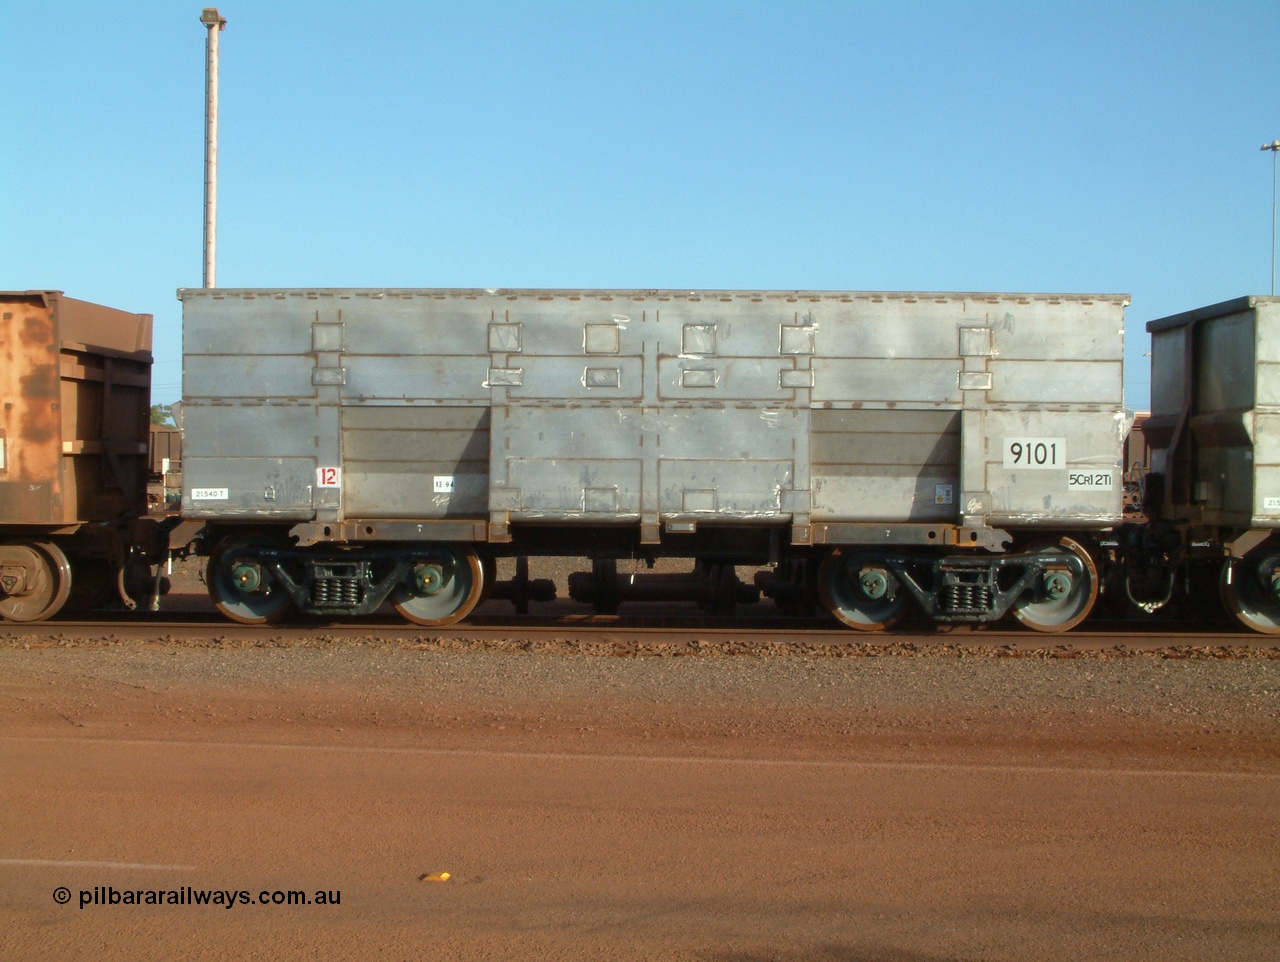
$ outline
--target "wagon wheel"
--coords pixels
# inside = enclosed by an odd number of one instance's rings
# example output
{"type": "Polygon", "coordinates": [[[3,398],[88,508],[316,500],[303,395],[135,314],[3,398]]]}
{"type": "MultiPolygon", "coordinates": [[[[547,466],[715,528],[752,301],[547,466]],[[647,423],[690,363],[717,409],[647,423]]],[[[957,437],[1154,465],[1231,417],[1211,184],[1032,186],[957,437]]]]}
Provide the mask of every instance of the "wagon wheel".
{"type": "Polygon", "coordinates": [[[1095,564],[1086,549],[1073,539],[1064,537],[1055,543],[1034,549],[1037,553],[1061,556],[1063,563],[1052,565],[1043,576],[1012,604],[1013,614],[1023,625],[1034,630],[1048,633],[1065,632],[1080,623],[1091,611],[1099,593],[1099,581],[1095,564]]]}
{"type": "Polygon", "coordinates": [[[245,624],[256,625],[281,620],[291,607],[291,600],[285,588],[275,580],[267,566],[261,563],[259,555],[261,549],[275,546],[269,538],[258,536],[237,537],[233,535],[219,543],[209,558],[206,574],[206,581],[211,598],[219,611],[232,620],[245,624]]]}
{"type": "Polygon", "coordinates": [[[462,620],[474,609],[482,596],[485,581],[484,568],[474,549],[465,546],[435,548],[414,562],[407,579],[393,589],[392,602],[397,611],[406,619],[417,624],[432,627],[446,626],[462,620]]]}
{"type": "Polygon", "coordinates": [[[849,627],[864,631],[878,631],[893,626],[904,616],[906,609],[906,593],[887,570],[870,558],[849,557],[843,548],[835,548],[823,561],[817,574],[820,598],[832,615],[849,627]]]}
{"type": "Polygon", "coordinates": [[[1240,624],[1254,631],[1266,634],[1280,634],[1280,546],[1269,544],[1246,554],[1242,559],[1231,559],[1223,565],[1220,583],[1222,600],[1227,609],[1240,624]]]}
{"type": "Polygon", "coordinates": [[[45,620],[58,612],[66,603],[71,591],[72,573],[69,561],[58,546],[49,542],[23,542],[0,545],[0,618],[16,622],[33,622],[45,620]]]}

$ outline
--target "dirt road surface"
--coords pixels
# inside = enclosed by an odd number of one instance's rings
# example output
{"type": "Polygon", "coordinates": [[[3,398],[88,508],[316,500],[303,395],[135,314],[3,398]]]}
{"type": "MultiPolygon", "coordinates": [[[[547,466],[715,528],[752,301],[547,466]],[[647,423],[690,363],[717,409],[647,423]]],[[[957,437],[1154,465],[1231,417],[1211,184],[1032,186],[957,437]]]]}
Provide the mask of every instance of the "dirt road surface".
{"type": "Polygon", "coordinates": [[[849,658],[778,654],[621,657],[479,645],[450,650],[416,636],[299,641],[72,640],[48,635],[0,638],[0,958],[16,960],[507,960],[522,959],[876,962],[1272,959],[1280,958],[1280,661],[1265,652],[1183,660],[1154,655],[1006,658],[961,652],[849,658]],[[269,904],[295,890],[314,904],[269,904]]]}

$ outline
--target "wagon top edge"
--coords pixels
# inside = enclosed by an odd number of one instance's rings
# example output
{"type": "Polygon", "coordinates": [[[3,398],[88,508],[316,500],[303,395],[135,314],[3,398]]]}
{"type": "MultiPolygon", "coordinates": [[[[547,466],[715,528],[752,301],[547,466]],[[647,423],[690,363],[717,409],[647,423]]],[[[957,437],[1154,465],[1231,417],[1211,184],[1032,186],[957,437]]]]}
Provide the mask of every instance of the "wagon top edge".
{"type": "Polygon", "coordinates": [[[32,298],[37,297],[47,299],[50,297],[60,296],[64,293],[60,290],[54,289],[36,289],[32,290],[8,290],[0,291],[0,299],[32,298]]]}
{"type": "Polygon", "coordinates": [[[803,290],[640,289],[418,288],[281,288],[277,289],[186,288],[177,290],[178,299],[184,301],[204,298],[221,299],[247,299],[261,297],[280,299],[295,297],[307,299],[336,298],[397,299],[432,298],[436,299],[498,297],[514,299],[554,299],[558,298],[621,299],[669,298],[674,300],[733,299],[878,301],[882,300],[950,302],[955,301],[1036,301],[1084,303],[1102,302],[1124,307],[1132,302],[1129,294],[1082,294],[995,292],[916,292],[803,290]]]}
{"type": "MultiPolygon", "coordinates": [[[[149,313],[137,313],[67,296],[55,288],[17,291],[0,291],[0,303],[3,307],[6,323],[14,315],[48,326],[48,339],[64,348],[94,353],[112,353],[142,363],[151,364],[154,316],[149,313]]],[[[12,333],[3,336],[15,337],[12,333]]]]}
{"type": "Polygon", "coordinates": [[[1146,325],[1146,332],[1153,333],[1185,326],[1201,321],[1232,315],[1255,309],[1263,305],[1280,305],[1280,296],[1245,295],[1218,303],[1168,316],[1151,320],[1146,325]]]}
{"type": "Polygon", "coordinates": [[[37,301],[45,308],[57,308],[67,306],[86,310],[106,312],[123,317],[154,317],[150,312],[135,312],[113,307],[96,302],[67,296],[62,290],[50,288],[23,290],[0,290],[0,303],[27,302],[37,301]]]}

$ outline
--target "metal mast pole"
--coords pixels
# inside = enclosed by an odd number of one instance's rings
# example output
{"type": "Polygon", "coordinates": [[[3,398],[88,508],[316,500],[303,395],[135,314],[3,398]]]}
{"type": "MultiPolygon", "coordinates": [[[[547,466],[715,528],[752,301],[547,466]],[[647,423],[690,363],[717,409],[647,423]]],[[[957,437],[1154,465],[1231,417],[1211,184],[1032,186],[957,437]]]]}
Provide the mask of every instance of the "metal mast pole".
{"type": "Polygon", "coordinates": [[[1273,155],[1273,212],[1272,235],[1271,264],[1271,295],[1274,296],[1276,291],[1276,238],[1277,216],[1277,154],[1280,154],[1280,140],[1273,140],[1272,144],[1263,144],[1260,149],[1264,151],[1271,151],[1273,155]]]}
{"type": "Polygon", "coordinates": [[[217,125],[218,103],[218,35],[228,22],[221,17],[217,8],[203,8],[200,19],[207,29],[206,62],[206,116],[204,202],[204,260],[203,287],[212,288],[216,286],[216,215],[217,193],[217,125]]]}

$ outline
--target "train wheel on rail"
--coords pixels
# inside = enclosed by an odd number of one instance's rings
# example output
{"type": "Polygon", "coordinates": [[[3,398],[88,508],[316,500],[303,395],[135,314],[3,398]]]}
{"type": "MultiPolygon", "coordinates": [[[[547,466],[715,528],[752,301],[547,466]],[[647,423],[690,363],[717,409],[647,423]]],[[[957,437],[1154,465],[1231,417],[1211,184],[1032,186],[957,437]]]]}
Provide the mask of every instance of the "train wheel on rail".
{"type": "Polygon", "coordinates": [[[274,546],[269,538],[257,536],[231,537],[220,542],[209,557],[206,575],[206,581],[210,596],[218,610],[227,617],[240,623],[253,625],[273,622],[282,619],[291,607],[291,600],[285,588],[276,582],[267,566],[262,563],[259,553],[262,548],[274,546]]]}
{"type": "Polygon", "coordinates": [[[1226,608],[1240,624],[1254,631],[1266,634],[1280,634],[1280,545],[1270,542],[1250,552],[1243,558],[1230,560],[1223,566],[1220,585],[1222,599],[1226,608]]]}
{"type": "Polygon", "coordinates": [[[45,620],[61,610],[70,595],[72,580],[71,566],[66,556],[57,545],[49,542],[16,542],[0,545],[0,618],[15,622],[33,622],[45,620]]]}
{"type": "Polygon", "coordinates": [[[485,579],[483,564],[473,548],[463,547],[435,548],[414,563],[411,569],[409,582],[397,585],[392,594],[393,605],[404,618],[417,624],[432,627],[446,626],[462,620],[476,607],[483,593],[485,579]]]}
{"type": "Polygon", "coordinates": [[[1093,608],[1099,594],[1099,580],[1096,567],[1088,551],[1072,538],[1064,537],[1055,543],[1037,548],[1037,553],[1061,555],[1063,564],[1050,566],[1043,575],[1040,584],[1032,587],[1014,602],[1012,610],[1015,617],[1025,626],[1034,630],[1050,633],[1067,631],[1081,622],[1093,608]]]}
{"type": "Polygon", "coordinates": [[[871,558],[852,556],[842,548],[836,548],[823,560],[818,573],[819,596],[832,615],[849,627],[865,631],[879,631],[896,624],[906,612],[906,593],[889,571],[871,558]]]}

